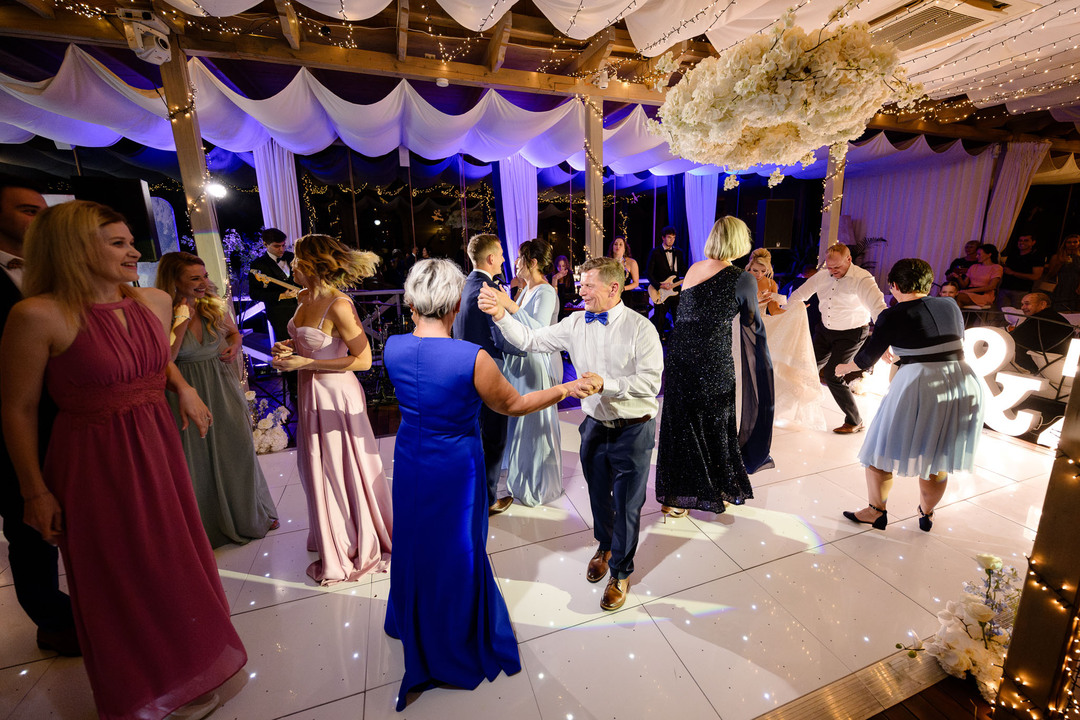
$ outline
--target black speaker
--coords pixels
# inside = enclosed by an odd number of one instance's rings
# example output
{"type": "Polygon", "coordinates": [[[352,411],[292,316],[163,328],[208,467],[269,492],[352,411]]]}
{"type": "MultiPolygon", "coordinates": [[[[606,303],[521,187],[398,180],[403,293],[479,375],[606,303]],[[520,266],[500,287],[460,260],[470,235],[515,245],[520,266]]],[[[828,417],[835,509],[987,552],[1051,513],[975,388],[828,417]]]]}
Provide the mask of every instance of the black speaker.
{"type": "Polygon", "coordinates": [[[70,178],[75,199],[97,202],[107,206],[123,215],[134,238],[136,247],[141,254],[140,262],[156,262],[160,257],[160,247],[158,234],[151,203],[148,184],[145,180],[79,176],[70,178]]]}
{"type": "Polygon", "coordinates": [[[770,250],[791,248],[792,242],[795,208],[795,201],[791,199],[763,199],[758,202],[756,236],[762,247],[770,250]]]}

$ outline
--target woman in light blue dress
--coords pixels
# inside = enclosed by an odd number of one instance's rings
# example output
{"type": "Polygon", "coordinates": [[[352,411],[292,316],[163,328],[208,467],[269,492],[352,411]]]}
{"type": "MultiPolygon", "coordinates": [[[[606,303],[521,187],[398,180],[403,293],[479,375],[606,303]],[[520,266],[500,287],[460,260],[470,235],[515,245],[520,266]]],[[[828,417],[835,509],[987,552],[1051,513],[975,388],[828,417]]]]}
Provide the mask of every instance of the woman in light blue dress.
{"type": "MultiPolygon", "coordinates": [[[[509,419],[503,465],[508,468],[507,485],[512,497],[524,505],[533,506],[549,503],[562,495],[561,439],[557,410],[554,406],[539,412],[509,419]]],[[[542,240],[529,240],[520,245],[516,271],[519,288],[524,281],[524,287],[515,301],[500,292],[501,300],[506,310],[517,321],[531,328],[547,327],[557,321],[560,305],[557,290],[547,282],[544,273],[551,265],[552,254],[550,245],[542,240]]],[[[516,391],[522,395],[555,386],[562,381],[562,360],[560,354],[531,353],[521,357],[507,355],[504,359],[503,373],[516,391]]]]}

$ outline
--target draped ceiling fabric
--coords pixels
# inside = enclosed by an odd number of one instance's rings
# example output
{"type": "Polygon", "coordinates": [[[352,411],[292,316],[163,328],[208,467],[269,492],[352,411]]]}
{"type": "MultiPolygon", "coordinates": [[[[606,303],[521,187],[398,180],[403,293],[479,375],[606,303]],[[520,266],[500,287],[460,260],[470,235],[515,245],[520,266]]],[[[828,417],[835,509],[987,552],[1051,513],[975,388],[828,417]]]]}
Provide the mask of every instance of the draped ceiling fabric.
{"type": "MultiPolygon", "coordinates": [[[[929,148],[922,135],[883,163],[867,163],[846,170],[842,212],[852,218],[855,237],[883,237],[888,242],[873,246],[871,258],[876,264],[872,271],[882,288],[893,262],[905,257],[919,257],[929,262],[935,270],[935,277],[940,278],[952,259],[958,255],[967,241],[980,241],[994,163],[993,152],[987,148],[972,157],[959,140],[937,150],[929,148]]],[[[876,136],[868,145],[888,144],[883,135],[876,136]]]]}
{"type": "Polygon", "coordinates": [[[1032,181],[1032,185],[1049,184],[1072,184],[1080,182],[1080,166],[1076,161],[1076,155],[1071,153],[1055,156],[1048,152],[1032,181]]]}
{"type": "MultiPolygon", "coordinates": [[[[971,32],[930,49],[924,44],[900,53],[914,80],[923,83],[932,98],[944,98],[966,93],[979,108],[1006,102],[1011,113],[1075,103],[1080,99],[1071,77],[1080,52],[1073,38],[1080,34],[1080,0],[1042,0],[1036,3],[1002,5],[988,24],[974,26],[971,32]],[[1039,55],[1052,55],[1054,63],[1043,72],[1030,72],[1030,59],[1039,55]],[[1016,91],[1031,91],[1031,96],[1016,100],[1016,91]]],[[[769,31],[792,4],[791,0],[744,0],[740,2],[704,0],[532,0],[534,4],[561,34],[580,41],[623,19],[635,48],[646,58],[663,54],[678,42],[704,35],[720,53],[750,36],[769,31]]],[[[459,24],[473,32],[489,31],[517,4],[517,0],[427,0],[436,3],[459,24]]],[[[393,5],[392,0],[295,0],[296,4],[333,20],[358,21],[373,17],[393,5]]],[[[261,0],[164,0],[167,4],[194,16],[232,16],[255,8],[261,0]]],[[[838,2],[799,2],[795,22],[809,32],[825,25],[838,2]]],[[[869,22],[897,9],[897,0],[861,0],[849,13],[848,20],[869,22]]],[[[904,14],[885,24],[903,22],[904,14]]],[[[918,11],[923,6],[913,5],[907,13],[918,11]]]]}
{"type": "Polygon", "coordinates": [[[302,235],[302,220],[294,155],[271,139],[266,144],[254,150],[254,160],[264,227],[277,228],[285,233],[290,249],[293,242],[302,235]]]}
{"type": "Polygon", "coordinates": [[[685,202],[690,252],[690,262],[696,262],[705,259],[704,249],[707,238],[716,219],[716,211],[718,192],[718,175],[696,175],[688,172],[685,176],[685,202]]]}
{"type": "Polygon", "coordinates": [[[1038,142],[1013,142],[1007,143],[999,174],[994,186],[984,225],[983,242],[991,243],[1003,249],[1008,240],[1037,170],[1048,153],[1050,141],[1038,142]]]}
{"type": "Polygon", "coordinates": [[[497,171],[499,180],[496,196],[503,241],[506,247],[505,264],[512,274],[516,274],[516,264],[519,246],[524,242],[537,237],[538,223],[538,203],[537,168],[520,155],[514,155],[498,162],[497,171]]]}

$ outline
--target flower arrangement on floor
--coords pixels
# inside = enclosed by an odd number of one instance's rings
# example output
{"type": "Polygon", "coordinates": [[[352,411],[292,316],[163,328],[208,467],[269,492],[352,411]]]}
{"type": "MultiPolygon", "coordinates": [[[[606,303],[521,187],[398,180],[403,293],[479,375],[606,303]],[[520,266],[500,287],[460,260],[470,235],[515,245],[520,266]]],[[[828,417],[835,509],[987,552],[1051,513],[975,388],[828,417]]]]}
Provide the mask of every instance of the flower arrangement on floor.
{"type": "MultiPolygon", "coordinates": [[[[699,163],[726,166],[730,173],[763,164],[790,165],[800,161],[805,167],[813,162],[815,149],[856,139],[865,131],[866,123],[887,102],[909,105],[922,95],[922,86],[909,82],[892,44],[875,45],[867,23],[834,24],[857,3],[850,0],[832,13],[822,30],[808,33],[796,25],[794,8],[787,11],[769,33],[755,35],[715,56],[702,60],[669,90],[658,114],[662,122],[650,122],[650,130],[666,138],[674,154],[699,163]]],[[[770,179],[770,187],[783,178],[777,170],[770,179]]],[[[725,190],[738,182],[728,175],[725,190]]]]}
{"type": "Polygon", "coordinates": [[[281,451],[288,446],[288,437],[284,429],[284,424],[290,414],[289,410],[284,406],[280,406],[272,411],[268,411],[268,402],[265,398],[260,400],[256,404],[256,393],[248,390],[245,395],[248,402],[253,424],[253,437],[255,449],[258,454],[281,451]]]}
{"type": "Polygon", "coordinates": [[[964,584],[964,593],[959,601],[948,601],[945,610],[936,613],[941,624],[934,637],[909,649],[909,655],[913,656],[917,650],[924,650],[935,658],[946,672],[962,679],[969,674],[974,678],[983,697],[989,702],[994,702],[1001,682],[1005,657],[1011,640],[1014,620],[1022,586],[1020,575],[1014,567],[1004,567],[1001,558],[988,554],[975,556],[986,575],[980,582],[964,584]]]}

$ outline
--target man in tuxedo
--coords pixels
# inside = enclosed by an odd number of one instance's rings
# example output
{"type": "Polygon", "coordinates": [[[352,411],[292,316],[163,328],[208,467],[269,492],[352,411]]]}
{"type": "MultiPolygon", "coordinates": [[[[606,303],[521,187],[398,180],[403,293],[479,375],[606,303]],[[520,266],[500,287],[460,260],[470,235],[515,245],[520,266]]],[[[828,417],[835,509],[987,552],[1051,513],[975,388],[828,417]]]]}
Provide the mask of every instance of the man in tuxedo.
{"type": "MultiPolygon", "coordinates": [[[[8,544],[10,566],[17,599],[26,613],[37,626],[37,643],[40,648],[71,656],[80,654],[69,597],[58,589],[58,549],[45,542],[37,531],[23,523],[23,500],[11,458],[0,434],[0,515],[3,519],[3,531],[8,544]]],[[[23,260],[23,239],[32,220],[46,205],[40,191],[27,181],[0,176],[0,319],[0,334],[14,304],[22,299],[23,260]]],[[[42,463],[56,409],[44,389],[39,411],[38,437],[42,463]]]]}
{"type": "MultiPolygon", "coordinates": [[[[249,294],[253,301],[262,302],[274,336],[271,343],[288,339],[288,323],[295,313],[298,306],[296,298],[298,292],[274,283],[264,283],[251,274],[249,278],[249,294]]],[[[295,284],[292,274],[293,253],[285,250],[286,234],[275,228],[267,228],[262,231],[262,241],[266,252],[251,260],[250,270],[289,284],[295,284]]],[[[288,394],[295,400],[297,383],[295,371],[282,373],[288,394]]]]}
{"type": "MultiPolygon", "coordinates": [[[[487,352],[501,369],[504,354],[521,356],[525,354],[506,342],[491,316],[479,309],[477,300],[482,286],[502,284],[496,279],[505,260],[500,239],[494,234],[478,234],[469,241],[467,253],[475,269],[467,276],[462,295],[460,310],[453,324],[453,337],[477,344],[487,352]]],[[[489,515],[504,512],[512,503],[512,497],[497,498],[497,488],[501,470],[502,458],[507,438],[507,418],[482,404],[480,415],[481,434],[485,458],[488,491],[489,515]]]]}
{"type": "Polygon", "coordinates": [[[675,294],[662,303],[655,304],[652,320],[657,331],[662,339],[666,337],[667,327],[667,316],[670,312],[672,327],[675,321],[679,302],[678,288],[673,285],[684,276],[687,269],[686,260],[681,250],[675,247],[676,232],[674,227],[668,226],[661,230],[661,245],[653,249],[648,260],[647,275],[650,287],[659,290],[674,290],[675,294]],[[667,279],[675,276],[673,282],[667,279]]]}

